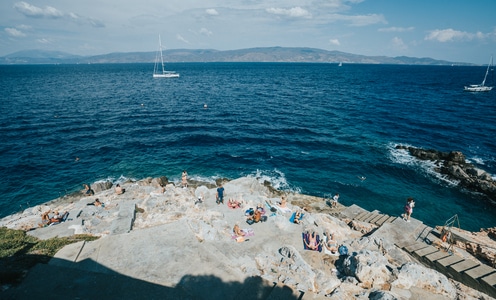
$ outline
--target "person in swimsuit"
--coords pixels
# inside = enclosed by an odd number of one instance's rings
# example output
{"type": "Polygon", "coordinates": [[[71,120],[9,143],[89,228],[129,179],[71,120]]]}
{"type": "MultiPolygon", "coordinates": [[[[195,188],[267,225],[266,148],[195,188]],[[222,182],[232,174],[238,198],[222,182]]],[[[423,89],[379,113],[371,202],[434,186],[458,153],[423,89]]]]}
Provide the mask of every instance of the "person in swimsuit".
{"type": "Polygon", "coordinates": [[[304,242],[307,248],[313,250],[318,250],[319,244],[317,241],[317,236],[316,232],[312,232],[312,233],[308,235],[308,243],[306,239],[305,238],[304,242]]]}
{"type": "Polygon", "coordinates": [[[182,185],[183,187],[187,187],[188,185],[187,181],[187,177],[188,175],[186,170],[183,170],[182,175],[182,185]]]}
{"type": "Polygon", "coordinates": [[[331,252],[333,254],[335,254],[338,250],[338,246],[337,241],[333,240],[333,235],[332,235],[328,232],[326,232],[324,233],[327,238],[327,242],[323,244],[325,248],[331,252]]]}

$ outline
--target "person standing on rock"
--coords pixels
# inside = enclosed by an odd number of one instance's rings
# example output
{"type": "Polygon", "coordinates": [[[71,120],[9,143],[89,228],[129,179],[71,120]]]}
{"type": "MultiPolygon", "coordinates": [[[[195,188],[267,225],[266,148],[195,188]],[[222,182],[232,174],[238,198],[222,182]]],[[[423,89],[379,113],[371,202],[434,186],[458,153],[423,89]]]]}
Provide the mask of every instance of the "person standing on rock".
{"type": "Polygon", "coordinates": [[[188,175],[186,170],[183,170],[182,175],[182,187],[185,188],[186,188],[188,184],[187,181],[187,177],[188,175]]]}
{"type": "Polygon", "coordinates": [[[413,211],[413,208],[415,205],[414,199],[412,197],[408,197],[410,198],[407,198],[407,202],[405,205],[404,209],[405,213],[404,214],[404,218],[403,218],[406,222],[410,222],[410,218],[413,211]]]}
{"type": "Polygon", "coordinates": [[[224,193],[224,189],[222,184],[221,183],[217,189],[216,199],[216,203],[218,204],[223,203],[224,193]]]}
{"type": "Polygon", "coordinates": [[[338,202],[339,198],[339,193],[336,193],[333,197],[332,202],[332,206],[330,206],[334,208],[337,207],[338,202]]]}

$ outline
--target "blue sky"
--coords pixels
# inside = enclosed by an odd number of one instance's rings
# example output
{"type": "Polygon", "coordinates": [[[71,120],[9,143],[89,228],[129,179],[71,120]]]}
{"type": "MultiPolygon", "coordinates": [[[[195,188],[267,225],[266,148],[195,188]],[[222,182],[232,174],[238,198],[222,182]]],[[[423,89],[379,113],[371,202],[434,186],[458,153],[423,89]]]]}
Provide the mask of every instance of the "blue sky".
{"type": "Polygon", "coordinates": [[[237,1],[205,0],[87,0],[83,1],[63,0],[37,0],[19,1],[1,0],[0,5],[0,56],[23,50],[37,49],[61,51],[81,55],[94,55],[114,52],[153,51],[157,50],[157,36],[161,33],[163,46],[167,49],[206,49],[231,50],[255,47],[309,47],[368,55],[428,57],[457,62],[488,64],[490,54],[496,54],[496,0],[327,0],[254,0],[237,1]]]}

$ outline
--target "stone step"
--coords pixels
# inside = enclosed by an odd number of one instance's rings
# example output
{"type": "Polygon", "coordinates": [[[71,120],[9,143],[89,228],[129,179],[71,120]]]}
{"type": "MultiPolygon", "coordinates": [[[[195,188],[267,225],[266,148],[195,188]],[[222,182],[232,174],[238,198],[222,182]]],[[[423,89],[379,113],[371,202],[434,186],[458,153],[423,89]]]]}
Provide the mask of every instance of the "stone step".
{"type": "Polygon", "coordinates": [[[435,269],[449,277],[470,287],[494,297],[496,296],[496,269],[474,260],[465,258],[437,248],[424,242],[423,240],[438,239],[436,232],[429,228],[420,229],[420,233],[418,241],[411,243],[406,242],[402,245],[397,243],[397,246],[403,249],[409,253],[420,262],[428,267],[435,269]],[[428,232],[427,236],[424,239],[420,238],[428,232]]]}
{"type": "Polygon", "coordinates": [[[118,214],[117,218],[112,221],[110,232],[111,235],[118,234],[127,233],[132,230],[132,228],[135,218],[136,209],[136,205],[137,201],[128,200],[130,201],[123,201],[120,205],[118,214]]]}

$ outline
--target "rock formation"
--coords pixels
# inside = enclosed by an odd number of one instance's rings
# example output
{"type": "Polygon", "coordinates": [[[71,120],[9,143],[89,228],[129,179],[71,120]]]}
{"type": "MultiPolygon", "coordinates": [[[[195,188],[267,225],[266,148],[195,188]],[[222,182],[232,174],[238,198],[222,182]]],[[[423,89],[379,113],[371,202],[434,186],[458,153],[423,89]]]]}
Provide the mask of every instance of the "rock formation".
{"type": "Polygon", "coordinates": [[[435,162],[436,166],[435,170],[439,173],[447,176],[449,180],[456,181],[460,187],[467,189],[467,190],[479,193],[485,196],[492,205],[496,205],[496,183],[492,178],[490,174],[483,170],[474,166],[473,164],[467,163],[464,154],[458,151],[444,152],[433,150],[429,150],[399,145],[395,148],[407,150],[412,156],[422,160],[429,160],[435,162]]]}
{"type": "MultiPolygon", "coordinates": [[[[140,181],[122,183],[126,193],[117,196],[112,189],[103,190],[90,197],[63,199],[34,207],[0,220],[0,226],[18,229],[33,229],[28,233],[43,239],[80,233],[102,236],[98,240],[86,243],[78,250],[67,246],[56,255],[59,263],[67,260],[73,252],[78,256],[63,266],[82,269],[89,260],[98,265],[91,270],[110,270],[162,286],[174,287],[194,276],[214,275],[226,283],[235,280],[242,282],[248,278],[259,277],[268,282],[278,283],[305,294],[307,298],[357,299],[490,299],[485,295],[420,264],[386,237],[371,237],[367,235],[374,228],[329,214],[329,208],[321,198],[295,194],[287,195],[290,211],[271,212],[267,207],[268,221],[248,226],[245,222],[245,209],[261,203],[275,204],[281,197],[251,176],[230,181],[223,180],[227,198],[234,198],[242,202],[243,209],[232,209],[215,203],[215,186],[199,183],[189,184],[188,188],[177,187],[165,179],[149,178],[140,181]],[[339,243],[348,247],[349,255],[334,255],[303,249],[302,235],[304,231],[332,232],[339,243]],[[41,212],[48,210],[71,211],[68,221],[59,225],[37,228],[41,212]],[[237,243],[232,237],[232,228],[237,222],[242,228],[252,227],[255,233],[247,242],[237,243]],[[288,222],[291,212],[301,208],[300,203],[305,204],[307,210],[301,225],[288,222]],[[104,203],[104,207],[88,206],[97,197],[104,203]],[[160,184],[167,183],[164,193],[160,189],[160,184]],[[204,202],[197,202],[198,194],[203,196],[204,202]]],[[[197,284],[187,290],[192,299],[216,299],[204,285],[197,284]]],[[[264,299],[268,297],[247,295],[240,299],[264,299]]],[[[224,296],[235,291],[226,287],[224,296]]]]}

